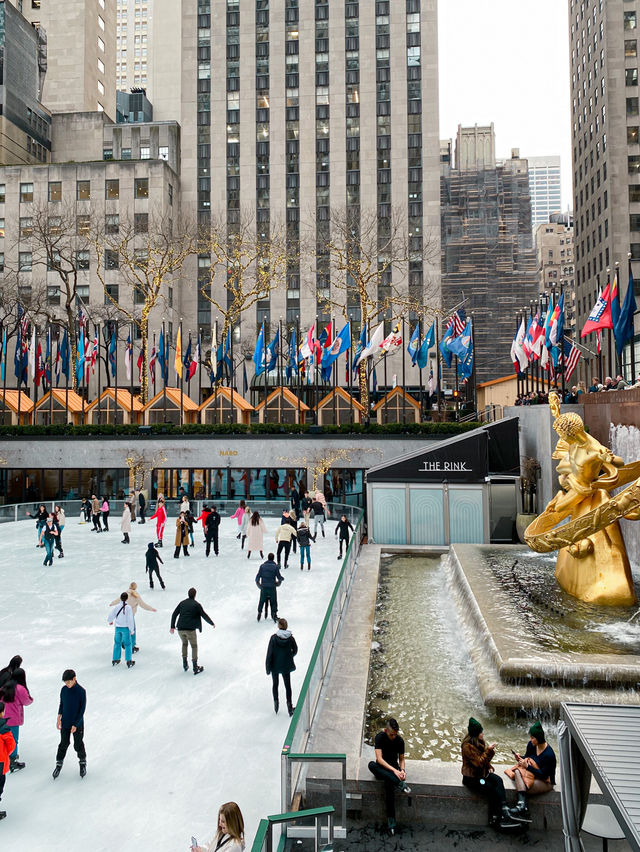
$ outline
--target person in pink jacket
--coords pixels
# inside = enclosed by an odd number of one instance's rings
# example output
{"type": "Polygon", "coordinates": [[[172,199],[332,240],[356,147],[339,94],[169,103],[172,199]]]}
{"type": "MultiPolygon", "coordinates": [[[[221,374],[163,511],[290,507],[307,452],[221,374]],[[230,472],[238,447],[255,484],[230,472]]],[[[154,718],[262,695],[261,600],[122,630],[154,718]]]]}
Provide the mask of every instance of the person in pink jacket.
{"type": "Polygon", "coordinates": [[[24,722],[24,707],[32,704],[33,700],[26,685],[26,676],[23,668],[17,668],[13,673],[13,677],[3,685],[0,691],[0,699],[5,703],[5,721],[15,740],[15,746],[10,755],[10,771],[13,772],[25,768],[25,762],[19,762],[18,745],[20,727],[24,722]]]}
{"type": "Polygon", "coordinates": [[[151,515],[150,520],[156,519],[157,541],[156,547],[163,547],[162,541],[167,515],[163,497],[159,497],[156,510],[153,515],[151,515]]]}
{"type": "MultiPolygon", "coordinates": [[[[234,514],[229,517],[232,519],[236,518],[239,527],[241,527],[243,519],[245,513],[246,505],[245,500],[240,500],[239,504],[234,514]]],[[[241,539],[241,531],[238,532],[237,539],[241,539]]]]}

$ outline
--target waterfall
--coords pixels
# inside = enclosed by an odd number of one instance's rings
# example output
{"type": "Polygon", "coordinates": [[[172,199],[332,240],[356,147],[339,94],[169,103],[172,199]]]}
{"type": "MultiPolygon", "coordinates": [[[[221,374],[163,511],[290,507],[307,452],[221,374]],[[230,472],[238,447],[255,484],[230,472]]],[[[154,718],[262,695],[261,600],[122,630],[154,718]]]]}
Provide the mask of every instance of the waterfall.
{"type": "MultiPolygon", "coordinates": [[[[611,424],[610,429],[610,445],[613,452],[624,459],[625,463],[630,463],[640,459],[640,429],[634,426],[615,425],[611,424]]],[[[632,521],[620,520],[621,527],[633,573],[637,575],[640,571],[640,521],[632,521]]]]}

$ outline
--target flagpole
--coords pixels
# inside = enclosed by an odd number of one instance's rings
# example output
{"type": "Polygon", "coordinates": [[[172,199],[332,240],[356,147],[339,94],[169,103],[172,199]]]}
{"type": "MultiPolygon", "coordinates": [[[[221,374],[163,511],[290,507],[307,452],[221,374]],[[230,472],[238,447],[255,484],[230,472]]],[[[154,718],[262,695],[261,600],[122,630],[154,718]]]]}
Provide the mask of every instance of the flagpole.
{"type": "MultiPolygon", "coordinates": [[[[435,353],[437,372],[437,388],[436,401],[438,416],[440,415],[442,394],[442,373],[440,363],[440,347],[439,324],[439,317],[435,317],[435,333],[436,353],[435,353]]],[[[422,376],[421,378],[421,384],[422,382],[422,376]]]]}
{"type": "Polygon", "coordinates": [[[198,346],[197,344],[198,352],[198,406],[200,406],[202,399],[202,362],[203,358],[202,354],[201,337],[200,333],[198,333],[198,346]]]}
{"type": "MultiPolygon", "coordinates": [[[[635,317],[632,315],[631,320],[632,332],[630,344],[631,377],[631,383],[633,384],[636,378],[635,369],[635,317]]],[[[633,273],[631,259],[631,251],[628,254],[628,286],[634,287],[633,273]]],[[[6,374],[6,367],[5,369],[5,376],[6,374]]]]}
{"type": "Polygon", "coordinates": [[[1,422],[3,426],[5,423],[6,399],[6,383],[8,367],[7,348],[5,344],[6,326],[0,322],[0,334],[3,345],[3,351],[2,355],[4,364],[3,379],[3,403],[1,417],[1,422]]]}
{"type": "Polygon", "coordinates": [[[346,388],[349,394],[350,400],[350,424],[352,427],[354,422],[353,387],[353,381],[352,383],[353,373],[352,367],[353,361],[353,333],[352,316],[349,314],[350,334],[350,344],[347,356],[346,388]]]}
{"type": "Polygon", "coordinates": [[[65,376],[65,409],[68,413],[68,403],[69,381],[70,357],[70,345],[68,339],[67,346],[67,360],[65,376]]]}
{"type": "MultiPolygon", "coordinates": [[[[183,365],[187,370],[187,397],[191,398],[190,397],[190,384],[191,380],[190,371],[190,366],[184,365],[184,359],[183,361],[183,365]]],[[[188,342],[187,351],[189,351],[191,342],[191,329],[189,329],[188,334],[188,342]]]]}
{"type": "MultiPolygon", "coordinates": [[[[318,412],[317,411],[317,407],[319,400],[318,373],[316,359],[317,361],[317,348],[315,345],[316,339],[314,338],[312,342],[313,344],[313,360],[315,384],[314,401],[315,422],[317,423],[318,412]]],[[[318,316],[316,313],[315,321],[314,334],[319,336],[318,316]]]]}
{"type": "MultiPolygon", "coordinates": [[[[153,387],[153,395],[155,398],[156,392],[156,370],[158,362],[158,351],[156,347],[156,334],[154,331],[153,336],[153,348],[155,351],[155,356],[154,369],[152,377],[153,387]]],[[[163,344],[164,346],[164,339],[163,344]]]]}
{"type": "MultiPolygon", "coordinates": [[[[334,362],[330,366],[331,372],[329,382],[330,380],[330,387],[333,383],[332,391],[333,389],[332,401],[334,425],[337,425],[337,412],[336,389],[336,378],[337,380],[336,372],[334,368],[334,362]]],[[[335,319],[332,315],[331,324],[331,335],[332,345],[335,340],[336,330],[335,319]]]]}
{"type": "Polygon", "coordinates": [[[299,351],[300,329],[300,318],[298,314],[296,317],[296,336],[294,348],[294,356],[296,368],[297,399],[298,417],[298,424],[300,424],[301,418],[301,397],[302,389],[301,384],[299,351]]]}
{"type": "MultiPolygon", "coordinates": [[[[230,364],[231,362],[230,371],[230,407],[231,405],[230,414],[230,422],[233,422],[234,410],[234,404],[233,400],[234,396],[234,386],[235,368],[233,352],[233,341],[234,335],[233,320],[230,321],[230,364]]],[[[225,353],[223,349],[223,359],[225,353]]]]}
{"type": "Polygon", "coordinates": [[[133,359],[134,353],[134,323],[130,322],[130,331],[131,339],[129,355],[130,373],[130,423],[133,423],[133,391],[134,363],[133,359]]]}
{"type": "Polygon", "coordinates": [[[163,349],[164,349],[162,361],[163,395],[163,422],[166,422],[167,415],[166,402],[166,391],[168,371],[167,345],[168,341],[165,335],[165,323],[163,318],[162,327],[163,349]]]}
{"type": "Polygon", "coordinates": [[[38,332],[37,325],[34,325],[35,332],[34,351],[33,373],[32,378],[32,382],[34,394],[34,400],[32,412],[32,424],[36,426],[36,408],[38,397],[38,385],[36,382],[36,377],[38,374],[38,361],[37,350],[38,332]]]}
{"type": "Polygon", "coordinates": [[[472,383],[473,403],[474,411],[478,411],[477,397],[476,368],[475,332],[474,314],[471,311],[471,343],[473,355],[472,373],[471,378],[472,383]]]}
{"type": "Polygon", "coordinates": [[[84,352],[85,358],[83,362],[83,374],[82,378],[84,381],[84,388],[81,394],[82,404],[82,419],[84,423],[85,394],[85,392],[88,398],[88,376],[86,360],[87,344],[87,333],[89,332],[88,319],[85,318],[85,330],[86,332],[84,336],[84,352]]]}
{"type": "MultiPolygon", "coordinates": [[[[96,355],[98,368],[97,391],[97,399],[100,399],[101,389],[101,364],[100,349],[101,345],[100,328],[100,324],[94,325],[95,338],[97,341],[97,353],[96,355]]],[[[100,404],[97,405],[98,413],[98,425],[101,421],[101,417],[100,404]]]]}
{"type": "MultiPolygon", "coordinates": [[[[266,423],[267,421],[267,404],[268,390],[267,385],[268,371],[268,367],[266,347],[266,334],[263,340],[263,364],[264,386],[264,405],[263,422],[266,423]]],[[[265,487],[266,489],[266,482],[265,487]]]]}
{"type": "MultiPolygon", "coordinates": [[[[404,354],[405,348],[404,343],[406,338],[405,335],[405,320],[403,315],[402,320],[402,330],[401,334],[402,340],[401,348],[402,366],[402,380],[403,392],[406,393],[406,383],[405,360],[404,354]]],[[[403,424],[406,424],[406,407],[403,401],[403,424]]],[[[422,411],[420,411],[420,423],[422,420],[422,411]]]]}
{"type": "MultiPolygon", "coordinates": [[[[184,381],[184,376],[182,366],[182,351],[180,351],[180,373],[179,377],[180,385],[180,406],[179,425],[183,427],[184,421],[184,391],[183,387],[184,381]]],[[[181,316],[179,325],[181,350],[182,350],[182,318],[181,316]]],[[[176,347],[177,349],[177,342],[176,347]]]]}
{"type": "Polygon", "coordinates": [[[53,407],[52,403],[53,397],[53,378],[52,355],[51,325],[49,323],[47,330],[47,349],[49,356],[50,363],[45,364],[45,380],[46,382],[47,366],[49,367],[49,374],[50,378],[49,387],[49,424],[52,425],[53,413],[53,407]]]}

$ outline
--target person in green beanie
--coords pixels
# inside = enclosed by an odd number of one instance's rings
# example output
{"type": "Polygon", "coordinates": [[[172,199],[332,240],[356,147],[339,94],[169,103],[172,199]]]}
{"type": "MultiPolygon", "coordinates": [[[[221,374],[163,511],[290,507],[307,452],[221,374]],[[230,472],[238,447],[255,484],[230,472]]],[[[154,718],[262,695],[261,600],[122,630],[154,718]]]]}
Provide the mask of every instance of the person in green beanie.
{"type": "Polygon", "coordinates": [[[516,753],[517,765],[514,776],[514,782],[518,795],[518,801],[516,807],[510,811],[514,818],[523,823],[530,823],[531,819],[527,799],[527,795],[537,795],[550,792],[555,784],[556,756],[552,748],[546,741],[544,729],[539,721],[534,721],[529,730],[530,741],[527,745],[524,757],[516,753]],[[527,774],[525,770],[532,775],[527,774]]]}
{"type": "Polygon", "coordinates": [[[514,820],[506,803],[506,794],[502,778],[495,773],[491,765],[495,752],[496,743],[487,746],[484,739],[482,724],[472,717],[468,721],[467,733],[462,742],[462,766],[463,784],[471,790],[486,797],[489,805],[489,825],[502,830],[508,830],[520,827],[520,822],[514,820]]]}

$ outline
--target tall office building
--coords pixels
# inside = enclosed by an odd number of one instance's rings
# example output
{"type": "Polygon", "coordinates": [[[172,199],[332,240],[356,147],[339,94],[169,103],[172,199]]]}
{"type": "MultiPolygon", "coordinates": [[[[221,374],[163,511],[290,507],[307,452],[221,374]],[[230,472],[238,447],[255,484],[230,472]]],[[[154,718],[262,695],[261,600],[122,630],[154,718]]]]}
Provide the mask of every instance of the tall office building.
{"type": "MultiPolygon", "coordinates": [[[[608,272],[618,261],[623,271],[622,280],[626,282],[627,256],[631,253],[637,295],[640,270],[640,104],[638,85],[638,26],[640,22],[640,0],[569,0],[571,63],[572,133],[576,285],[576,326],[581,329],[598,295],[598,290],[606,285],[608,272]]],[[[605,333],[603,344],[605,373],[616,374],[616,365],[605,333]]],[[[635,366],[640,362],[640,348],[636,334],[635,366]]],[[[630,375],[630,345],[623,354],[630,375]]],[[[586,366],[584,376],[591,378],[592,366],[586,366]]],[[[593,338],[585,338],[588,346],[593,338]]]]}
{"type": "MultiPolygon", "coordinates": [[[[325,253],[313,249],[324,244],[329,234],[331,210],[346,210],[355,224],[373,215],[379,239],[383,241],[394,211],[400,211],[411,236],[412,257],[405,280],[393,281],[417,298],[436,301],[439,289],[439,153],[437,83],[437,25],[435,4],[426,0],[343,2],[283,0],[156,0],[154,8],[151,86],[155,120],[176,118],[182,126],[182,209],[194,209],[201,224],[222,220],[229,234],[236,233],[248,208],[254,210],[258,234],[267,236],[282,225],[291,254],[284,283],[242,316],[242,326],[234,330],[236,339],[255,344],[255,330],[261,323],[294,322],[297,316],[303,325],[329,320],[325,298],[334,296],[336,273],[325,253]],[[423,260],[423,246],[431,246],[429,263],[423,260]]],[[[193,288],[182,288],[182,314],[195,316],[197,296],[198,326],[206,339],[216,318],[212,305],[193,288]]],[[[210,258],[204,253],[192,275],[202,284],[207,278],[210,258]]],[[[213,285],[218,298],[225,298],[223,275],[213,285]]],[[[357,321],[357,307],[350,304],[350,312],[357,321]]]]}
{"type": "Polygon", "coordinates": [[[548,222],[538,225],[535,231],[535,242],[537,258],[539,282],[539,292],[553,295],[556,301],[564,293],[565,322],[564,327],[567,334],[575,335],[575,286],[573,217],[571,213],[554,213],[548,222]]]}
{"type": "Polygon", "coordinates": [[[458,128],[454,168],[450,164],[450,143],[442,143],[441,173],[442,303],[448,312],[461,304],[474,319],[476,381],[482,382],[508,375],[513,372],[510,351],[518,314],[538,295],[535,253],[532,238],[527,161],[520,158],[516,148],[508,161],[496,161],[494,132],[493,125],[485,127],[458,128]]]}
{"type": "Polygon", "coordinates": [[[133,88],[146,88],[150,99],[152,99],[151,84],[151,55],[150,42],[153,18],[153,0],[117,0],[116,19],[116,85],[118,90],[124,91],[133,88]]]}
{"type": "Polygon", "coordinates": [[[529,179],[532,213],[532,226],[535,230],[539,224],[548,223],[551,215],[561,211],[561,173],[560,168],[561,164],[559,156],[540,157],[528,156],[529,179]]]}

